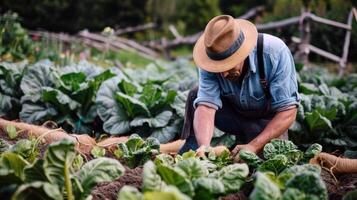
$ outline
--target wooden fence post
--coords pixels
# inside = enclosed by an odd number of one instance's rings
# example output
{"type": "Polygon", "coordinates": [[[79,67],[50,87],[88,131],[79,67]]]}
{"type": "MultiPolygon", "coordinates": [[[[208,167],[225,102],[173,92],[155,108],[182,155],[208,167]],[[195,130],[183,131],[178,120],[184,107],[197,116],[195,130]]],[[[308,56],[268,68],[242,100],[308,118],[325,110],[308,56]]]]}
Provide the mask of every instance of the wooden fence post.
{"type": "Polygon", "coordinates": [[[346,34],[344,44],[342,57],[339,63],[340,66],[339,71],[339,76],[342,76],[344,74],[347,63],[347,59],[348,55],[350,42],[351,34],[352,27],[353,11],[354,8],[353,7],[349,14],[347,23],[349,27],[351,27],[349,30],[346,30],[346,34]]]}
{"type": "Polygon", "coordinates": [[[308,9],[303,7],[301,17],[300,15],[299,27],[301,42],[299,43],[298,50],[296,54],[296,59],[301,62],[305,65],[308,64],[308,56],[310,51],[309,47],[310,41],[310,21],[309,17],[307,17],[310,13],[308,9]]]}

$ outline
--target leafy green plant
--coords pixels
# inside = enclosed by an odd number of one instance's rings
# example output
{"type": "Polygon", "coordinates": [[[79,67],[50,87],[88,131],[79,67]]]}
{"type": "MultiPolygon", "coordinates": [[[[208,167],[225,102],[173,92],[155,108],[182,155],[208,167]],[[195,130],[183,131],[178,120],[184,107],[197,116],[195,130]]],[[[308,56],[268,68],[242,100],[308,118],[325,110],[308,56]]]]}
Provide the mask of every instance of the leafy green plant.
{"type": "Polygon", "coordinates": [[[118,144],[118,148],[119,149],[115,150],[114,155],[118,158],[123,159],[130,168],[134,168],[140,165],[142,165],[147,161],[151,159],[151,157],[158,154],[160,149],[160,145],[159,141],[155,138],[150,137],[145,140],[143,140],[140,136],[136,134],[132,134],[129,138],[127,142],[118,144]]]}
{"type": "Polygon", "coordinates": [[[24,73],[26,72],[28,64],[27,60],[17,63],[0,62],[0,116],[10,119],[18,119],[18,113],[20,112],[21,108],[20,100],[23,95],[20,85],[24,73]]]}
{"type": "Polygon", "coordinates": [[[107,151],[103,148],[95,146],[95,147],[92,148],[91,153],[94,157],[95,158],[104,157],[106,152],[107,151]]]}
{"type": "Polygon", "coordinates": [[[26,31],[20,24],[18,15],[16,13],[8,12],[0,16],[0,52],[1,60],[14,61],[18,60],[22,60],[29,56],[33,56],[35,54],[35,50],[36,46],[33,43],[26,31]]]}
{"type": "Polygon", "coordinates": [[[296,145],[292,141],[277,139],[273,139],[272,141],[264,146],[263,153],[265,160],[259,158],[256,154],[246,150],[239,151],[239,157],[245,162],[246,162],[251,169],[256,169],[259,171],[264,172],[268,171],[273,172],[277,175],[285,169],[294,165],[302,163],[308,163],[308,161],[322,151],[322,146],[318,144],[314,144],[309,147],[304,153],[298,149],[296,145]]]}
{"type": "Polygon", "coordinates": [[[143,182],[142,187],[143,191],[161,191],[168,186],[175,186],[183,193],[194,199],[216,199],[220,196],[235,192],[238,192],[245,182],[245,179],[248,175],[249,170],[247,164],[234,164],[222,166],[221,163],[217,165],[213,163],[217,160],[210,160],[207,158],[202,159],[198,157],[196,157],[194,152],[188,152],[180,156],[176,156],[174,159],[172,156],[165,154],[161,154],[157,156],[154,162],[149,161],[144,165],[143,174],[143,182]]]}
{"type": "Polygon", "coordinates": [[[291,140],[305,148],[309,145],[314,142],[320,143],[326,148],[325,151],[332,151],[338,149],[344,151],[348,150],[350,152],[357,151],[357,139],[353,131],[357,125],[357,119],[356,104],[357,106],[356,74],[350,74],[345,77],[341,77],[328,73],[326,69],[318,68],[301,71],[299,78],[299,91],[301,95],[301,104],[298,109],[297,119],[289,131],[291,140]]]}
{"type": "Polygon", "coordinates": [[[48,120],[54,121],[68,131],[72,132],[92,134],[93,128],[96,132],[101,130],[99,119],[97,117],[97,108],[95,101],[97,91],[102,82],[116,74],[110,69],[104,70],[96,66],[83,61],[82,62],[58,69],[54,64],[47,60],[39,62],[31,66],[21,82],[21,88],[25,95],[21,99],[23,106],[20,115],[20,119],[26,122],[35,123],[42,123],[48,120]]]}
{"type": "Polygon", "coordinates": [[[6,132],[9,138],[11,139],[15,139],[18,135],[18,133],[15,126],[11,125],[7,125],[9,126],[6,126],[6,132]]]}
{"type": "Polygon", "coordinates": [[[50,145],[44,155],[43,159],[39,159],[30,165],[21,155],[11,152],[6,152],[1,155],[0,160],[0,191],[4,191],[9,185],[13,185],[10,192],[13,199],[43,198],[48,199],[86,199],[90,194],[91,189],[98,183],[104,181],[110,181],[116,179],[124,173],[124,167],[116,160],[108,158],[100,158],[92,160],[86,163],[76,172],[72,166],[76,156],[73,141],[64,140],[50,145]]]}

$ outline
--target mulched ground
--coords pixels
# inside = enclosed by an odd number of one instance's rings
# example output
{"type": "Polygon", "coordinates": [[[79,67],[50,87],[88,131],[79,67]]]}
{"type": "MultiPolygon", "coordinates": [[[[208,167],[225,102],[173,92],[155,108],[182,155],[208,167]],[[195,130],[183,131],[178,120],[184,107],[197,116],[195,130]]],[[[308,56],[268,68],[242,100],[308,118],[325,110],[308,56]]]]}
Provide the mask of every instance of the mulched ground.
{"type": "MultiPolygon", "coordinates": [[[[134,169],[130,169],[126,167],[126,171],[124,175],[116,180],[111,182],[104,182],[97,185],[92,191],[92,195],[94,200],[116,200],[119,190],[125,185],[130,185],[135,187],[140,188],[142,180],[141,175],[142,171],[142,167],[138,167],[134,169]]],[[[353,190],[357,188],[357,173],[353,174],[346,174],[336,175],[337,182],[330,173],[323,169],[321,175],[326,184],[328,190],[329,196],[329,200],[340,200],[348,192],[353,190]]],[[[250,186],[245,186],[240,192],[231,194],[220,198],[220,200],[244,200],[248,199],[249,194],[253,188],[250,186]]],[[[16,139],[12,140],[9,138],[5,131],[0,128],[0,138],[6,140],[10,144],[14,144],[17,140],[24,139],[28,138],[28,133],[26,132],[19,133],[18,137],[16,139]]],[[[41,158],[47,148],[48,144],[43,144],[41,143],[38,147],[40,151],[41,158]]],[[[107,151],[106,156],[109,157],[114,158],[113,154],[107,151]]],[[[85,155],[88,161],[94,158],[90,155],[85,155]]]]}

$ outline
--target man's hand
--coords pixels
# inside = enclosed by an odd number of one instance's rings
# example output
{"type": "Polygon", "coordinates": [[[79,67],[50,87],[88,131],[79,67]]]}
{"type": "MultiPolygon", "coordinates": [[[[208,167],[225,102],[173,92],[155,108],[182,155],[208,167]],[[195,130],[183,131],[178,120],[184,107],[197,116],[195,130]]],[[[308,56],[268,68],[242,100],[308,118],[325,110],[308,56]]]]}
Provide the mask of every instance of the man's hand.
{"type": "Polygon", "coordinates": [[[258,153],[258,149],[255,146],[248,143],[249,144],[236,145],[236,147],[232,150],[232,154],[234,158],[234,162],[239,162],[240,160],[239,155],[239,151],[244,150],[246,150],[252,152],[256,154],[258,153]]]}
{"type": "Polygon", "coordinates": [[[205,151],[207,147],[208,146],[202,145],[196,150],[196,156],[201,157],[203,157],[205,153],[205,151]]]}

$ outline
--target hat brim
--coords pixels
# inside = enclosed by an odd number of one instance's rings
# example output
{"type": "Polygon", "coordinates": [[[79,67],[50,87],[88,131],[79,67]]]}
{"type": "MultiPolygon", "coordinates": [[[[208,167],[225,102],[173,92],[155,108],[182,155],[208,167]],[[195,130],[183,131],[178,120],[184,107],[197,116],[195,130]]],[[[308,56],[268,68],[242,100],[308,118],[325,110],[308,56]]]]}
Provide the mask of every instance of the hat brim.
{"type": "Polygon", "coordinates": [[[193,58],[195,63],[197,67],[201,68],[207,71],[216,73],[223,72],[229,70],[233,68],[238,64],[244,61],[245,59],[250,53],[256,45],[257,41],[258,33],[255,25],[248,21],[243,19],[235,19],[235,21],[242,31],[244,35],[244,40],[238,50],[230,56],[222,60],[213,60],[207,56],[205,47],[204,43],[204,39],[205,35],[201,35],[194,47],[193,52],[193,58]]]}

